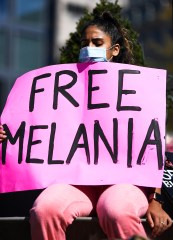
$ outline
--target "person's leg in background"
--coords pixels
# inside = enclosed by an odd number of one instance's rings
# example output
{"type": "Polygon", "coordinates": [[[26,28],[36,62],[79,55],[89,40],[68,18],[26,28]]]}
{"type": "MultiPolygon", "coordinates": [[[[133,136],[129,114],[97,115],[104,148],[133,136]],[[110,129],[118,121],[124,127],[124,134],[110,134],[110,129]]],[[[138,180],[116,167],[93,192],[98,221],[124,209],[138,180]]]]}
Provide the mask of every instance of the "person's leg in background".
{"type": "Polygon", "coordinates": [[[145,195],[141,189],[133,185],[127,184],[118,184],[109,187],[102,193],[98,201],[97,206],[97,212],[100,224],[104,232],[105,232],[109,239],[113,239],[118,238],[123,239],[127,239],[131,237],[136,234],[138,234],[141,236],[146,237],[146,234],[140,219],[141,216],[145,215],[148,208],[148,203],[147,199],[145,195]]]}
{"type": "Polygon", "coordinates": [[[96,204],[97,199],[94,189],[90,187],[75,187],[70,185],[60,184],[54,184],[43,191],[40,195],[36,200],[33,207],[30,211],[30,216],[31,232],[32,240],[66,240],[65,233],[66,229],[69,224],[71,224],[76,217],[88,216],[92,211],[96,204]]]}

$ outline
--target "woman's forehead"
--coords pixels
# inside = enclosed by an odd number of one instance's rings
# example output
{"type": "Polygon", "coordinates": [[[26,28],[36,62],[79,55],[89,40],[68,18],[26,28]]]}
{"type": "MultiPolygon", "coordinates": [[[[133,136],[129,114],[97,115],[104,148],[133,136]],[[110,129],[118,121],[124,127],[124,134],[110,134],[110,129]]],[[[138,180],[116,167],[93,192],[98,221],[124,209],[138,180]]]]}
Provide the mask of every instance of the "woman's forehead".
{"type": "Polygon", "coordinates": [[[109,35],[102,30],[97,26],[93,25],[94,26],[90,25],[92,26],[88,26],[83,33],[82,37],[87,37],[87,36],[91,37],[92,36],[94,38],[99,38],[110,37],[109,35]]]}

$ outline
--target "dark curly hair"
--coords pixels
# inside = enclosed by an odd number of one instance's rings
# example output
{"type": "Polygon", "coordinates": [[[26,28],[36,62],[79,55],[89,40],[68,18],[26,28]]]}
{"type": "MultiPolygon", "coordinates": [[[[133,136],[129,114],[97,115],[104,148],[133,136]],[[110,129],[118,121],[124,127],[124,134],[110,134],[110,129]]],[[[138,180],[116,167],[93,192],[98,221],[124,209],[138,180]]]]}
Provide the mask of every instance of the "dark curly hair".
{"type": "Polygon", "coordinates": [[[103,12],[101,16],[98,17],[98,16],[86,24],[82,30],[81,35],[82,35],[89,26],[96,26],[101,30],[107,34],[111,37],[112,45],[117,44],[117,42],[120,46],[120,53],[116,56],[114,56],[112,61],[115,62],[122,63],[133,64],[134,62],[133,54],[132,49],[132,42],[129,40],[128,31],[127,29],[121,27],[120,23],[116,20],[118,19],[113,18],[110,12],[106,11],[104,12],[103,12]]]}

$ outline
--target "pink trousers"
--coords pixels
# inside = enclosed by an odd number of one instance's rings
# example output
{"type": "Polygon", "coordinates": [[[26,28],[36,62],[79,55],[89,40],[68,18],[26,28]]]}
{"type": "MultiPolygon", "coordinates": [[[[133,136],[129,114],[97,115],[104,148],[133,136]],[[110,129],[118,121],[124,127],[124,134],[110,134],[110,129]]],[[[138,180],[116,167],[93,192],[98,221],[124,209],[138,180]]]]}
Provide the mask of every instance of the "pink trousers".
{"type": "Polygon", "coordinates": [[[100,225],[109,239],[117,239],[115,238],[127,239],[136,234],[146,237],[146,234],[139,218],[146,213],[148,206],[148,202],[146,196],[142,190],[134,185],[126,184],[120,184],[109,186],[74,186],[63,184],[54,184],[43,191],[36,200],[30,212],[30,219],[32,240],[64,240],[66,239],[65,235],[66,229],[73,221],[76,217],[88,216],[95,212],[97,213],[100,225]]]}

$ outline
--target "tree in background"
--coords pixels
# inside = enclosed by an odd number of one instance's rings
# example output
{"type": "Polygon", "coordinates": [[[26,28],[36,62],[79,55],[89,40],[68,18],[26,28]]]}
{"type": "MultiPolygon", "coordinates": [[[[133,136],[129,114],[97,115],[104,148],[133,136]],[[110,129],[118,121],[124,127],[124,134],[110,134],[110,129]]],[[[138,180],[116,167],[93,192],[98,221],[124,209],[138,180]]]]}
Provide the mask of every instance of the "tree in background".
{"type": "Polygon", "coordinates": [[[80,33],[83,27],[87,22],[91,20],[96,16],[100,16],[103,11],[110,11],[112,15],[116,18],[125,29],[127,29],[127,35],[131,42],[132,42],[134,55],[135,64],[138,65],[144,65],[144,61],[142,49],[139,43],[138,42],[138,33],[134,30],[133,30],[131,25],[129,21],[127,19],[123,19],[121,16],[121,8],[118,4],[117,0],[113,3],[112,2],[108,2],[108,0],[100,0],[100,2],[96,4],[96,6],[91,13],[86,10],[83,17],[81,18],[77,24],[76,28],[76,32],[72,33],[70,33],[70,37],[69,38],[66,42],[65,46],[60,49],[61,54],[60,55],[60,63],[74,63],[78,62],[79,51],[80,49],[80,33]]]}

